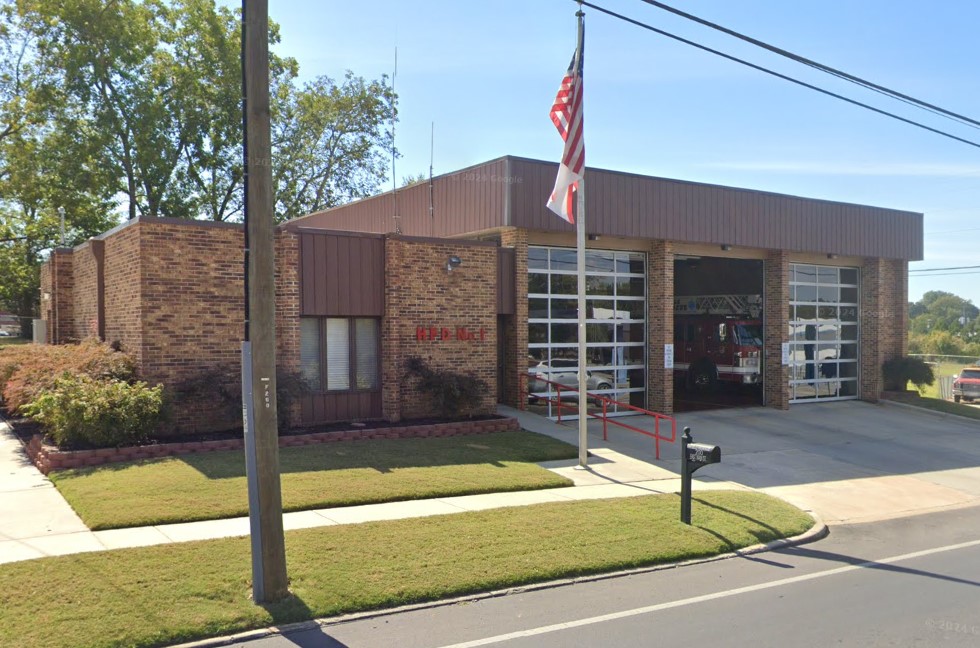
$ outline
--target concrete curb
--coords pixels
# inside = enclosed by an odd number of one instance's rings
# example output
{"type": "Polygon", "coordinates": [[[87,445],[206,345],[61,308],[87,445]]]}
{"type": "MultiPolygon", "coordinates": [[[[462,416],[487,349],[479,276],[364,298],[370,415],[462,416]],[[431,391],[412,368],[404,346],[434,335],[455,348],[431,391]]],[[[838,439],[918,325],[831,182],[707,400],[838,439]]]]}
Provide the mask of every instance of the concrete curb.
{"type": "Polygon", "coordinates": [[[959,415],[930,409],[896,401],[881,399],[878,403],[888,407],[895,407],[908,409],[943,418],[948,418],[980,425],[980,419],[971,418],[959,415]]]}
{"type": "Polygon", "coordinates": [[[557,580],[423,603],[312,620],[248,631],[228,636],[211,638],[183,644],[175,644],[170,648],[217,648],[237,643],[310,630],[361,620],[384,617],[390,615],[489,599],[515,594],[550,589],[580,583],[593,582],[702,564],[757,554],[814,542],[825,538],[829,533],[829,527],[812,511],[805,511],[814,521],[814,525],[802,534],[755,545],[719,555],[679,562],[557,580]]]}

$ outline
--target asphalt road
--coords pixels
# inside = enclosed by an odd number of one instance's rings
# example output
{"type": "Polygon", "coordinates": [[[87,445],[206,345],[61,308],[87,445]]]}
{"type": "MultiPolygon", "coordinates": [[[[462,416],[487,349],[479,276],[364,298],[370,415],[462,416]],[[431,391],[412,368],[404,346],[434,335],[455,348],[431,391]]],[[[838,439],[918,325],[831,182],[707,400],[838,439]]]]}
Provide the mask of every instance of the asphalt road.
{"type": "Polygon", "coordinates": [[[980,646],[980,506],[883,521],[832,527],[830,536],[818,542],[784,550],[647,573],[581,583],[344,622],[233,645],[245,648],[377,648],[552,647],[745,646],[980,646]]]}

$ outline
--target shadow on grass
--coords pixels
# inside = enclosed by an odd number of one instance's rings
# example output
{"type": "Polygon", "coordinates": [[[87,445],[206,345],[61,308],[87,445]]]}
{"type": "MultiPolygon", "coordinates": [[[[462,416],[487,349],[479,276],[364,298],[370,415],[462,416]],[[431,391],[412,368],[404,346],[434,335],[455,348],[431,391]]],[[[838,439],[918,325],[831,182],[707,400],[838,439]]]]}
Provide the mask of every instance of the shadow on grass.
{"type": "MultiPolygon", "coordinates": [[[[754,536],[760,542],[767,542],[784,537],[778,529],[760,520],[735,510],[723,507],[700,498],[692,496],[692,502],[697,502],[702,505],[728,514],[733,515],[760,526],[768,532],[751,529],[746,529],[747,532],[754,536]]],[[[740,547],[724,536],[709,528],[699,525],[693,524],[698,528],[710,534],[723,543],[726,548],[730,551],[736,550],[740,547]]],[[[692,510],[692,521],[695,513],[692,510]]]]}
{"type": "MultiPolygon", "coordinates": [[[[397,469],[441,467],[459,465],[488,465],[504,469],[507,463],[533,463],[574,458],[577,454],[576,447],[551,438],[525,431],[497,433],[490,435],[430,438],[384,439],[345,441],[279,449],[281,473],[296,473],[338,470],[368,469],[384,474],[397,469]]],[[[241,449],[182,455],[162,460],[181,461],[211,480],[245,477],[245,455],[241,449]]],[[[131,462],[105,465],[83,471],[117,471],[132,467],[131,462]]]]}

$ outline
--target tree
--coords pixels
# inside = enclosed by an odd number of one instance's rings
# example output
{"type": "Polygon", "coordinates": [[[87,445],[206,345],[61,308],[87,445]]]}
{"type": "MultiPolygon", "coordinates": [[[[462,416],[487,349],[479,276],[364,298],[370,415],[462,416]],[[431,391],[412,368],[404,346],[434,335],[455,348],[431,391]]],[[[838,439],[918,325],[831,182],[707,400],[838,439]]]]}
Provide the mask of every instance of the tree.
{"type": "Polygon", "coordinates": [[[396,97],[385,75],[380,80],[368,82],[348,71],[342,84],[338,85],[330,78],[321,76],[297,91],[282,87],[276,97],[273,116],[274,180],[276,187],[276,218],[281,221],[331,207],[376,193],[385,177],[394,148],[392,132],[388,126],[396,115],[396,97]]]}
{"type": "Polygon", "coordinates": [[[429,175],[423,172],[419,172],[419,173],[406,176],[403,177],[401,185],[403,187],[407,187],[416,184],[429,181],[429,175]]]}
{"type": "MultiPolygon", "coordinates": [[[[58,244],[58,210],[64,208],[70,245],[112,227],[122,210],[126,217],[157,216],[225,221],[241,219],[243,200],[240,10],[219,7],[211,0],[0,0],[0,239],[17,239],[0,243],[0,303],[26,316],[35,312],[38,268],[45,251],[58,244]]],[[[270,53],[270,80],[273,96],[277,220],[284,220],[375,192],[385,178],[394,149],[389,125],[395,117],[396,98],[385,78],[370,82],[349,72],[339,86],[324,76],[297,88],[297,61],[270,53]]],[[[279,43],[278,26],[270,24],[269,43],[279,43]]]]}

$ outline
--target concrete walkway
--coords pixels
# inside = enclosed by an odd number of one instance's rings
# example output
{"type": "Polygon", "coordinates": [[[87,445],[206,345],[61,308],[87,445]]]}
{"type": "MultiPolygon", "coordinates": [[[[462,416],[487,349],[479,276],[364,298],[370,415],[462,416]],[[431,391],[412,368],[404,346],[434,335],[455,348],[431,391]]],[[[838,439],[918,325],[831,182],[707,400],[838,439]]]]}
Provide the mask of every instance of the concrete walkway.
{"type": "MultiPolygon", "coordinates": [[[[27,459],[19,442],[6,425],[0,421],[0,564],[49,556],[207,539],[249,535],[248,517],[102,531],[89,531],[47,478],[40,474],[27,459]]],[[[285,513],[283,517],[285,530],[456,513],[539,503],[635,496],[680,491],[680,481],[676,473],[606,448],[595,448],[588,470],[576,469],[577,461],[547,462],[544,466],[571,479],[576,486],[544,490],[462,496],[285,513]]],[[[527,428],[560,437],[567,436],[569,429],[537,416],[512,411],[527,428]]],[[[736,489],[742,486],[716,480],[695,481],[695,489],[736,489]]]]}
{"type": "MultiPolygon", "coordinates": [[[[701,469],[695,481],[696,489],[755,489],[784,499],[830,523],[871,521],[961,506],[980,505],[980,422],[896,405],[850,401],[796,406],[786,411],[758,408],[680,414],[676,434],[690,425],[696,440],[722,446],[722,463],[701,469]]],[[[576,460],[543,464],[548,468],[571,479],[576,486],[547,490],[477,495],[285,513],[284,528],[293,529],[462,512],[537,503],[679,492],[679,443],[661,445],[662,460],[655,461],[653,439],[610,425],[608,442],[602,439],[602,422],[593,420],[588,424],[589,469],[578,469],[576,460]]],[[[213,538],[248,535],[248,518],[240,518],[94,532],[88,530],[47,480],[29,462],[7,426],[0,421],[0,563],[56,555],[213,538]]],[[[501,406],[500,413],[518,418],[523,428],[577,444],[577,422],[561,425],[537,415],[501,406]]],[[[641,419],[632,417],[630,425],[643,425],[641,419]]]]}
{"type": "MultiPolygon", "coordinates": [[[[826,524],[866,522],[961,506],[980,505],[980,421],[942,414],[884,401],[877,405],[858,401],[795,405],[784,411],[756,407],[677,414],[677,434],[690,425],[695,441],[716,444],[722,447],[722,463],[703,468],[697,475],[706,484],[714,479],[737,483],[778,497],[819,516],[826,524]]],[[[652,461],[653,441],[647,437],[610,425],[608,442],[602,441],[601,422],[589,422],[589,443],[592,448],[607,447],[638,460],[652,461]]],[[[660,467],[679,473],[679,444],[662,444],[660,467]]],[[[570,425],[555,436],[575,444],[578,435],[570,425]]],[[[651,422],[633,417],[629,423],[650,428],[651,422]]],[[[521,421],[534,430],[533,422],[521,421]]]]}

